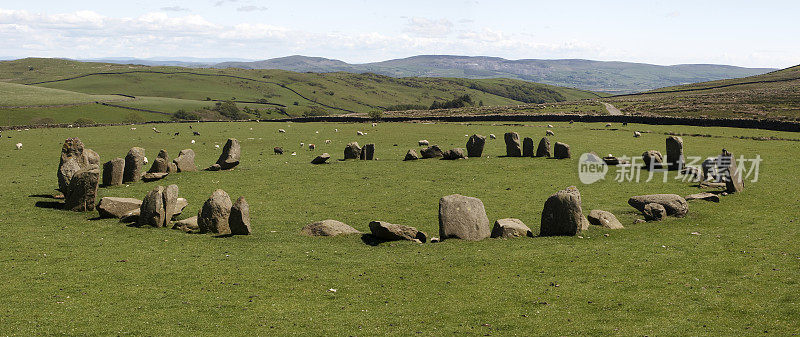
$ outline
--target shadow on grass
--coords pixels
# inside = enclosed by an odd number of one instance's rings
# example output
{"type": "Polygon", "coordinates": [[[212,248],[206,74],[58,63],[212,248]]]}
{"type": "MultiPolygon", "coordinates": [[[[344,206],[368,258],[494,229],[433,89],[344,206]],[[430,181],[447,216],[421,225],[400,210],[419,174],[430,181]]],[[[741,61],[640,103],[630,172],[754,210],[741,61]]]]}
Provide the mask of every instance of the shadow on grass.
{"type": "Polygon", "coordinates": [[[63,209],[64,204],[62,202],[50,201],[38,201],[35,203],[35,207],[50,209],[63,209]]]}
{"type": "Polygon", "coordinates": [[[212,237],[217,238],[227,238],[232,237],[235,235],[233,234],[221,234],[217,235],[213,235],[212,237]]]}
{"type": "Polygon", "coordinates": [[[388,240],[383,240],[378,238],[371,234],[362,234],[361,239],[364,243],[370,246],[377,246],[382,243],[389,242],[388,240]]]}
{"type": "Polygon", "coordinates": [[[60,199],[62,198],[58,198],[52,194],[34,194],[27,196],[30,198],[41,198],[56,199],[60,199]]]}

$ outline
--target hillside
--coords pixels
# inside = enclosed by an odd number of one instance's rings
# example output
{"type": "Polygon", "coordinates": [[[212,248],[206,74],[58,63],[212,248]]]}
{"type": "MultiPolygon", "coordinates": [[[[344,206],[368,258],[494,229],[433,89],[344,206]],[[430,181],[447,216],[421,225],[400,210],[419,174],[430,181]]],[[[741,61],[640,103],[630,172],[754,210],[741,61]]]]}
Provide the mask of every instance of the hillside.
{"type": "Polygon", "coordinates": [[[97,101],[119,101],[126,100],[125,97],[109,95],[92,95],[81,93],[55,89],[10,83],[0,82],[0,108],[5,107],[19,107],[42,106],[65,105],[73,105],[93,103],[97,101]]]}
{"type": "Polygon", "coordinates": [[[534,59],[514,60],[492,57],[480,57],[425,55],[373,63],[359,64],[349,64],[341,61],[315,57],[297,56],[293,56],[252,62],[224,62],[214,66],[220,68],[267,69],[280,69],[301,72],[331,72],[342,71],[363,73],[368,72],[395,77],[451,77],[477,79],[492,78],[508,78],[587,90],[614,93],[624,93],[639,92],[664,87],[700,82],[743,77],[761,74],[774,70],[766,68],[746,68],[722,65],[696,64],[665,66],[625,62],[610,62],[574,59],[560,60],[538,60],[534,59]]]}
{"type": "Polygon", "coordinates": [[[761,75],[729,80],[715,81],[664,88],[641,94],[617,96],[604,100],[612,103],[627,114],[654,114],[680,116],[757,118],[800,120],[800,65],[761,75]]]}
{"type": "Polygon", "coordinates": [[[128,95],[136,98],[115,105],[145,110],[149,113],[171,114],[181,109],[189,111],[213,106],[218,101],[234,100],[239,106],[258,110],[249,117],[256,118],[353,113],[363,113],[384,110],[397,105],[430,106],[435,102],[442,103],[464,95],[470,95],[473,105],[493,106],[529,103],[552,103],[601,97],[602,95],[586,91],[508,79],[494,79],[472,80],[452,78],[397,78],[367,73],[357,74],[340,72],[332,73],[300,73],[281,70],[215,69],[202,69],[160,66],[156,67],[73,61],[57,59],[23,59],[0,63],[0,81],[95,95],[128,95]]]}

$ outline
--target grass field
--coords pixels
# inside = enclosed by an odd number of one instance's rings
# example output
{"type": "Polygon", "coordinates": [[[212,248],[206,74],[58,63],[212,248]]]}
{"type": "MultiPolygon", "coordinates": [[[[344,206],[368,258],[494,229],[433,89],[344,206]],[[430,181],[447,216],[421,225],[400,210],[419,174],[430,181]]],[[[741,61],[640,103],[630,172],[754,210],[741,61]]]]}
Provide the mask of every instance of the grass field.
{"type": "Polygon", "coordinates": [[[7,107],[20,107],[37,106],[62,105],[92,103],[96,101],[125,101],[125,97],[110,95],[92,95],[69,91],[47,88],[0,82],[0,108],[7,107]]]}
{"type": "Polygon", "coordinates": [[[498,157],[505,153],[502,140],[488,140],[484,158],[455,161],[426,160],[402,163],[405,152],[423,138],[444,148],[463,147],[469,134],[499,135],[510,130],[537,139],[546,133],[542,125],[380,123],[376,128],[365,124],[273,123],[193,123],[202,136],[191,137],[187,124],[161,124],[157,135],[146,126],[5,131],[0,142],[1,171],[0,240],[3,244],[0,325],[2,335],[471,335],[791,335],[800,332],[798,205],[796,172],[797,142],[743,140],[734,136],[800,138],[795,134],[759,130],[633,125],[607,131],[602,124],[555,123],[553,140],[570,143],[574,158],[587,151],[636,156],[649,149],[664,150],[664,133],[707,134],[712,137],[684,137],[686,155],[714,156],[724,147],[738,155],[764,157],[758,183],[748,183],[744,193],[724,197],[719,204],[692,200],[687,218],[632,225],[638,214],[625,203],[631,195],[654,193],[691,194],[699,189],[682,182],[619,183],[611,180],[581,186],[577,176],[577,161],[498,157]],[[242,143],[242,164],[231,172],[203,172],[174,174],[159,182],[100,189],[99,196],[142,197],[155,185],[177,184],[190,204],[182,217],[192,216],[215,188],[224,188],[233,198],[243,195],[249,201],[254,235],[244,237],[218,238],[165,229],[131,228],[111,220],[91,220],[97,213],[74,213],[53,209],[54,200],[43,197],[57,187],[56,168],[63,139],[78,136],[104,160],[124,156],[131,146],[143,146],[151,160],[162,147],[173,156],[181,149],[194,148],[200,168],[214,163],[226,138],[237,137],[242,143]],[[582,193],[584,213],[596,208],[614,212],[627,228],[619,231],[592,228],[578,237],[491,239],[475,242],[452,240],[434,244],[386,243],[372,247],[358,237],[310,238],[297,234],[304,224],[332,217],[365,232],[371,219],[413,226],[438,237],[437,202],[444,195],[458,193],[483,199],[490,220],[516,216],[537,232],[545,198],[568,185],[578,185],[582,193]],[[376,144],[377,161],[338,161],[348,141],[376,144]],[[329,152],[334,159],[329,165],[311,166],[308,161],[321,152],[329,152]],[[318,144],[315,153],[299,147],[300,142],[318,144]],[[272,155],[273,146],[283,146],[288,155],[272,155]],[[633,139],[634,130],[651,131],[633,139]],[[22,150],[12,150],[17,142],[25,144],[22,150]]]}

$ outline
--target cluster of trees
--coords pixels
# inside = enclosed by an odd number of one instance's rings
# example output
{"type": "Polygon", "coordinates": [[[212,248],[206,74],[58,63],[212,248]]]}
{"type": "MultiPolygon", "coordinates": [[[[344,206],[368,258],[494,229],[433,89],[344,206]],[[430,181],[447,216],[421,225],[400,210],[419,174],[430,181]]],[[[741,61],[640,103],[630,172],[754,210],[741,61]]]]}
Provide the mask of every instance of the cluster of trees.
{"type": "Polygon", "coordinates": [[[193,111],[188,111],[181,109],[173,114],[173,119],[186,120],[220,119],[225,118],[235,120],[240,120],[249,119],[254,116],[261,117],[261,110],[245,107],[242,109],[237,106],[235,102],[228,100],[229,101],[218,102],[213,106],[193,111]]]}
{"type": "Polygon", "coordinates": [[[480,83],[472,83],[468,86],[472,89],[481,91],[527,103],[533,103],[537,104],[567,101],[566,98],[560,93],[543,86],[521,85],[517,84],[511,85],[501,84],[491,85],[480,83]]]}
{"type": "MultiPolygon", "coordinates": [[[[430,106],[419,104],[398,104],[389,106],[384,110],[389,111],[420,110],[448,109],[453,108],[458,108],[475,105],[470,94],[466,94],[444,102],[434,101],[430,106]]],[[[483,106],[482,101],[478,105],[483,106]]]]}

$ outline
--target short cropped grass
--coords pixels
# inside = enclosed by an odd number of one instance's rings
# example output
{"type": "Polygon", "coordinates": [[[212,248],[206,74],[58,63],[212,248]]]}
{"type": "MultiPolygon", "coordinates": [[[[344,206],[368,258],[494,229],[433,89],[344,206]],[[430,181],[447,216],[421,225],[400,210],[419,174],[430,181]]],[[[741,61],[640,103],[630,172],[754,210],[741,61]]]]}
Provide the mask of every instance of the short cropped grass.
{"type": "Polygon", "coordinates": [[[741,129],[633,125],[610,131],[601,124],[555,123],[553,140],[571,144],[573,160],[504,158],[503,132],[514,131],[537,140],[545,133],[544,125],[380,123],[376,128],[366,124],[270,123],[197,123],[159,125],[160,135],[145,126],[5,131],[0,146],[0,203],[1,280],[0,332],[5,335],[469,335],[791,335],[800,331],[798,213],[797,142],[744,140],[733,136],[798,138],[797,134],[741,129]],[[201,168],[213,163],[227,137],[236,137],[242,144],[242,164],[231,172],[179,173],[158,182],[100,189],[100,196],[140,197],[157,185],[177,184],[190,203],[182,217],[192,216],[214,189],[223,188],[234,198],[245,195],[250,205],[254,235],[228,238],[185,234],[176,230],[128,227],[113,220],[92,220],[97,213],[73,213],[51,208],[58,202],[46,197],[56,186],[56,168],[63,139],[78,136],[105,161],[123,155],[133,146],[144,146],[151,161],[162,147],[173,156],[181,149],[194,148],[201,168]],[[588,185],[579,184],[576,159],[582,152],[636,156],[649,149],[664,150],[664,133],[707,134],[714,137],[683,137],[687,155],[714,156],[723,148],[748,157],[763,157],[758,183],[748,183],[744,193],[725,197],[719,204],[692,200],[687,218],[632,225],[639,216],[626,202],[629,196],[652,193],[690,194],[699,190],[681,181],[636,183],[607,180],[588,185]],[[583,210],[602,209],[615,213],[627,229],[611,230],[592,228],[578,237],[491,239],[475,242],[448,240],[437,244],[385,243],[375,247],[364,244],[360,237],[311,238],[298,235],[302,225],[331,217],[367,232],[369,220],[381,220],[415,227],[438,237],[437,204],[441,196],[458,193],[483,199],[490,221],[511,216],[522,220],[537,232],[543,204],[549,195],[572,184],[582,190],[583,210]],[[405,152],[423,138],[444,148],[462,147],[472,133],[497,135],[499,140],[489,140],[483,158],[454,161],[429,160],[402,162],[405,152]],[[377,161],[339,161],[346,142],[375,143],[377,161]],[[330,165],[311,166],[308,161],[323,151],[333,155],[330,165]],[[317,144],[316,152],[300,147],[300,142],[317,144]],[[272,155],[274,146],[283,146],[286,155],[272,155]],[[651,131],[633,139],[634,130],[651,131]],[[24,144],[22,151],[12,150],[18,141],[24,144]],[[190,125],[202,135],[191,137],[190,125]]]}

